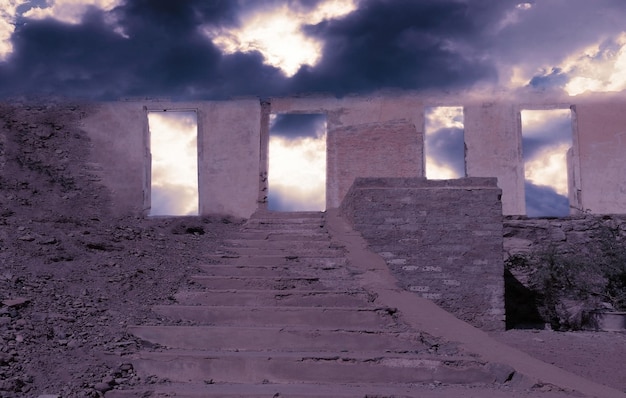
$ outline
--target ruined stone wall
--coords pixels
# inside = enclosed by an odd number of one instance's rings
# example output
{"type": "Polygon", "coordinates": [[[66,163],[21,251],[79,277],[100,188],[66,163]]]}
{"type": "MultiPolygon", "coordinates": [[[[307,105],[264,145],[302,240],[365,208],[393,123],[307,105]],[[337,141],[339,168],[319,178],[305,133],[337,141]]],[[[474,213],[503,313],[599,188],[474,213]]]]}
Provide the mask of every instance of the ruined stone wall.
{"type": "Polygon", "coordinates": [[[432,94],[399,93],[337,98],[326,96],[272,98],[261,102],[256,98],[216,101],[181,102],[140,100],[90,104],[79,125],[94,145],[89,160],[110,192],[115,212],[123,214],[148,214],[151,206],[149,137],[147,113],[151,111],[175,110],[196,111],[198,116],[198,189],[200,214],[220,213],[246,218],[265,205],[268,173],[268,136],[270,113],[321,113],[327,116],[327,153],[326,208],[338,208],[356,177],[390,177],[413,178],[424,177],[424,148],[425,108],[436,106],[462,106],[464,111],[465,164],[468,177],[496,177],[502,193],[502,211],[504,215],[525,215],[524,170],[521,141],[521,111],[527,109],[572,109],[573,145],[568,154],[569,194],[572,213],[611,214],[626,214],[626,116],[626,93],[571,97],[548,96],[540,93],[524,96],[513,93],[488,93],[484,95],[465,96],[440,93],[432,94]]]}
{"type": "Polygon", "coordinates": [[[148,111],[196,111],[198,119],[198,187],[200,214],[223,214],[246,218],[258,209],[260,148],[260,102],[256,99],[240,99],[228,101],[210,101],[179,103],[160,101],[137,101],[102,103],[95,105],[87,117],[81,121],[82,128],[94,143],[94,149],[91,154],[92,161],[103,166],[103,183],[111,190],[116,212],[121,214],[148,215],[151,204],[151,167],[148,111]]]}
{"type": "Polygon", "coordinates": [[[495,178],[468,178],[436,181],[419,178],[358,178],[341,205],[342,213],[369,243],[370,249],[382,256],[403,287],[435,302],[458,317],[488,331],[504,329],[504,292],[502,250],[502,226],[501,191],[497,186],[495,178]]]}
{"type": "Polygon", "coordinates": [[[356,177],[424,177],[424,153],[423,149],[424,123],[423,98],[415,95],[383,95],[368,97],[347,97],[339,99],[330,97],[271,98],[271,113],[322,113],[327,115],[327,157],[326,208],[338,208],[356,177]]]}
{"type": "Polygon", "coordinates": [[[595,215],[588,214],[562,218],[531,218],[510,216],[504,218],[504,242],[505,258],[515,255],[535,253],[550,249],[554,249],[561,253],[584,253],[587,246],[592,242],[602,238],[605,228],[618,232],[626,241],[626,215],[595,215]]]}

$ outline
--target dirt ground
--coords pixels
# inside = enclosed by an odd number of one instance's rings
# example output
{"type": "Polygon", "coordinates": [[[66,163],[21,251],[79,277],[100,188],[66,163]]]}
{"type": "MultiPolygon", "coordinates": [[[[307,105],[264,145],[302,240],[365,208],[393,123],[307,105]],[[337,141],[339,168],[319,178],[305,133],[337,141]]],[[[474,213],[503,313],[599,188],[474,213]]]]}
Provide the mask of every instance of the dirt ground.
{"type": "Polygon", "coordinates": [[[565,332],[558,332],[547,330],[508,330],[508,331],[490,334],[495,339],[520,350],[536,358],[588,379],[617,389],[626,393],[626,333],[620,332],[595,332],[587,331],[565,332]]]}
{"type": "MultiPolygon", "coordinates": [[[[134,217],[117,217],[111,213],[109,194],[99,181],[98,173],[89,163],[90,142],[77,126],[84,109],[77,104],[34,106],[0,106],[0,398],[35,397],[47,394],[63,397],[99,397],[108,386],[128,386],[160,382],[153,379],[140,379],[124,357],[139,350],[140,343],[125,332],[125,325],[167,323],[150,311],[151,305],[171,303],[173,293],[189,285],[189,275],[199,271],[198,265],[205,262],[205,256],[220,252],[221,240],[239,227],[241,221],[217,217],[166,219],[145,219],[134,217]]],[[[546,331],[513,330],[494,334],[495,338],[550,363],[595,381],[626,391],[626,334],[585,332],[561,333],[546,331]]]]}

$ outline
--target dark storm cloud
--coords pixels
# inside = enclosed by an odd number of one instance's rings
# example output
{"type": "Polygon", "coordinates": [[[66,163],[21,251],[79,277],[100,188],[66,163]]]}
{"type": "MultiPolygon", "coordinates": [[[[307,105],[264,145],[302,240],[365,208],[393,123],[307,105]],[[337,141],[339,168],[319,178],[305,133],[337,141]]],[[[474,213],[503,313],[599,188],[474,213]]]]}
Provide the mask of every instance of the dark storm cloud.
{"type": "Polygon", "coordinates": [[[326,121],[326,116],[323,114],[277,114],[272,122],[270,126],[270,134],[290,139],[307,137],[316,138],[324,133],[324,125],[326,121]]]}
{"type": "Polygon", "coordinates": [[[534,88],[538,88],[545,89],[554,87],[563,88],[567,84],[569,80],[569,76],[565,73],[559,68],[553,68],[551,72],[546,74],[538,75],[534,76],[530,81],[528,85],[534,88]]]}
{"type": "Polygon", "coordinates": [[[465,176],[465,167],[464,130],[457,128],[442,128],[434,132],[426,135],[425,144],[428,155],[440,163],[454,170],[456,176],[465,176]]]}
{"type": "Polygon", "coordinates": [[[530,217],[563,217],[569,215],[569,199],[563,195],[559,195],[552,187],[535,185],[527,181],[525,185],[526,215],[530,217]]]}
{"type": "Polygon", "coordinates": [[[370,91],[379,88],[421,89],[430,88],[462,88],[470,86],[477,82],[495,82],[497,77],[493,65],[483,61],[480,52],[475,49],[471,41],[479,36],[484,28],[483,24],[500,15],[506,2],[499,2],[490,8],[483,7],[484,1],[464,2],[457,1],[367,0],[361,3],[358,10],[341,19],[323,22],[315,26],[308,26],[307,32],[322,39],[325,43],[321,63],[313,67],[304,67],[294,76],[294,90],[304,92],[314,90],[333,92],[339,94],[370,91]]]}
{"type": "Polygon", "coordinates": [[[266,2],[246,0],[237,1],[225,0],[127,0],[124,4],[107,13],[92,7],[80,24],[70,25],[51,20],[20,20],[12,40],[16,50],[6,63],[0,63],[0,95],[51,94],[110,99],[121,97],[161,96],[176,99],[212,99],[243,95],[271,96],[301,92],[360,93],[387,88],[407,89],[446,88],[465,88],[481,82],[497,82],[493,61],[487,61],[483,39],[490,26],[496,24],[518,1],[456,0],[362,0],[358,10],[341,18],[306,27],[307,33],[320,39],[324,44],[323,57],[318,65],[303,68],[292,78],[287,78],[279,69],[264,64],[262,55],[254,52],[225,55],[207,39],[200,27],[211,26],[217,28],[237,25],[241,14],[274,4],[285,4],[310,10],[322,0],[273,0],[266,2]],[[109,16],[114,16],[127,38],[113,31],[109,16]]]}
{"type": "Polygon", "coordinates": [[[17,28],[13,36],[14,52],[5,64],[0,64],[0,95],[40,94],[80,96],[102,99],[113,99],[126,96],[164,96],[176,99],[197,98],[219,98],[247,94],[270,95],[279,91],[284,85],[284,77],[278,69],[263,64],[263,57],[258,53],[224,55],[204,35],[199,29],[202,24],[227,25],[232,24],[237,11],[236,2],[189,0],[177,1],[131,0],[112,11],[128,38],[114,32],[112,26],[105,21],[105,13],[92,7],[80,24],[74,25],[62,23],[51,19],[27,21],[17,28]]]}
{"type": "MultiPolygon", "coordinates": [[[[523,156],[526,161],[532,160],[539,152],[541,149],[552,146],[564,143],[572,144],[572,132],[571,117],[557,116],[559,117],[548,117],[544,123],[538,124],[531,127],[522,126],[522,150],[523,156]]],[[[549,114],[551,111],[541,111],[549,114]]]]}

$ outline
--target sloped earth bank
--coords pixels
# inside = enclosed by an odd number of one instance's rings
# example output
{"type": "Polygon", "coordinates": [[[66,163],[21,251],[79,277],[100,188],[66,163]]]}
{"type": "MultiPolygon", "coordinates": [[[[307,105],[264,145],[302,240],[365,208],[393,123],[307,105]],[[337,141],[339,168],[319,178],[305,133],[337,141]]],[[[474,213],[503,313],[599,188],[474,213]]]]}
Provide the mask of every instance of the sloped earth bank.
{"type": "MultiPolygon", "coordinates": [[[[154,325],[168,323],[149,310],[152,305],[172,303],[174,292],[191,287],[189,276],[200,271],[198,266],[208,255],[220,253],[221,241],[241,226],[239,221],[217,217],[168,219],[117,218],[110,213],[109,193],[99,184],[98,168],[88,163],[87,155],[92,149],[89,141],[77,126],[87,108],[76,104],[28,105],[4,105],[0,109],[0,397],[38,397],[44,395],[63,397],[99,397],[109,387],[123,388],[165,381],[152,378],[139,378],[125,357],[140,350],[140,343],[126,332],[125,324],[154,325]]],[[[557,366],[596,381],[622,390],[626,389],[626,358],[624,333],[572,333],[509,331],[495,334],[496,338],[557,366]]],[[[480,390],[471,395],[461,390],[463,396],[480,396],[480,390]]],[[[536,389],[528,397],[540,392],[536,389]]],[[[544,385],[544,390],[555,389],[544,385]]]]}

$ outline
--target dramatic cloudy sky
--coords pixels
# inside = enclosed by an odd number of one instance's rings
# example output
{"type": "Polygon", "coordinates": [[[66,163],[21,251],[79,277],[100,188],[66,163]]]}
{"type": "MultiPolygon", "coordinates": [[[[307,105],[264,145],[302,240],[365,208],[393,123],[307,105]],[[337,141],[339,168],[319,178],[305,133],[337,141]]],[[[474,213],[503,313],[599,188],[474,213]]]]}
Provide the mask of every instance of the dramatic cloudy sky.
{"type": "Polygon", "coordinates": [[[434,88],[460,89],[486,85],[511,86],[558,86],[575,93],[588,88],[596,90],[623,89],[626,85],[626,7],[623,0],[538,0],[527,2],[515,0],[124,0],[0,0],[0,94],[5,96],[35,93],[45,93],[84,96],[103,99],[133,96],[164,96],[176,98],[221,98],[239,95],[263,95],[319,91],[341,94],[387,88],[415,89],[434,88]]]}
{"type": "MultiPolygon", "coordinates": [[[[428,89],[469,90],[495,87],[509,89],[530,88],[562,90],[573,96],[588,91],[620,91],[626,89],[626,3],[622,0],[183,0],[0,0],[0,97],[47,94],[105,99],[132,97],[168,97],[174,99],[220,99],[244,95],[263,96],[323,92],[340,96],[351,93],[365,94],[380,89],[428,89]]],[[[431,135],[426,139],[442,176],[463,174],[457,154],[462,135],[462,117],[435,120],[451,113],[434,111],[431,135]]],[[[542,121],[549,127],[548,120],[536,115],[533,129],[544,131],[544,138],[527,137],[523,145],[528,153],[550,155],[545,148],[555,148],[561,134],[548,129],[535,128],[542,121]]],[[[538,180],[527,172],[528,191],[558,202],[559,184],[538,180]]],[[[310,141],[321,137],[298,137],[301,142],[310,141]]],[[[275,143],[289,138],[276,135],[275,143]]]]}

